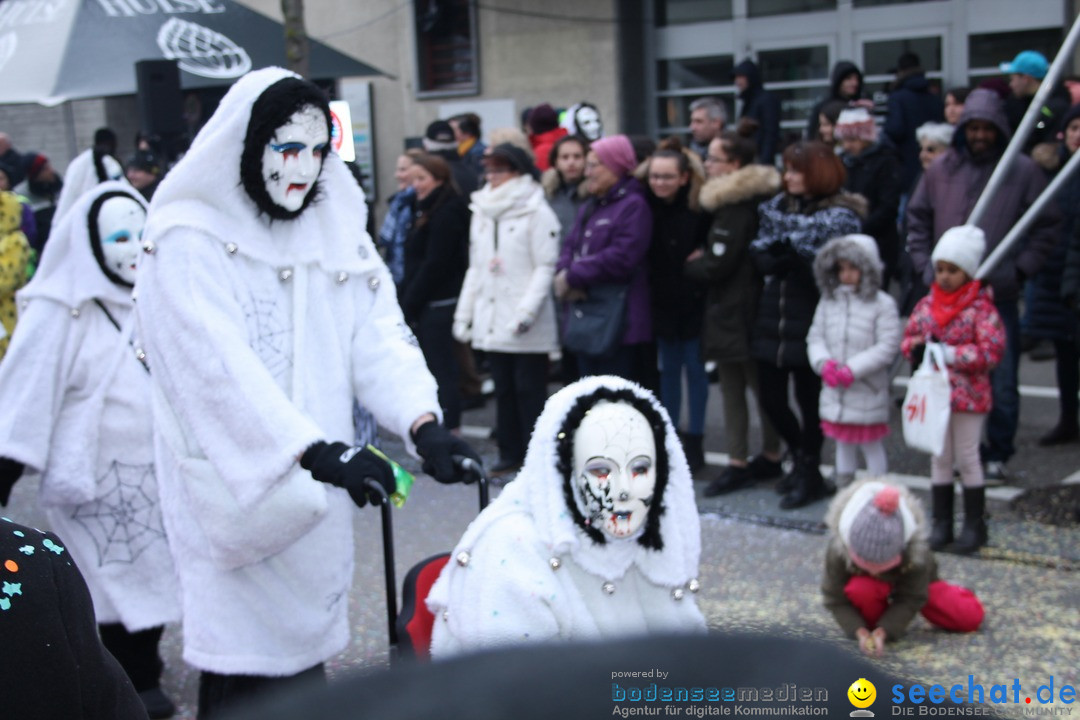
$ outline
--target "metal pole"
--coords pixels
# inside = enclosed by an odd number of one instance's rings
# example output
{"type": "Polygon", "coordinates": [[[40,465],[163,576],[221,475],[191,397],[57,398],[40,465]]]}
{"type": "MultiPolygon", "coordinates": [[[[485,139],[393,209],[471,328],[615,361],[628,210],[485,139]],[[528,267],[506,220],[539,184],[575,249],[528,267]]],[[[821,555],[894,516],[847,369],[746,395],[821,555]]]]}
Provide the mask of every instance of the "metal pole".
{"type": "Polygon", "coordinates": [[[976,279],[984,279],[1006,255],[1016,240],[1026,232],[1046,205],[1055,200],[1059,189],[1069,180],[1080,164],[1080,151],[1075,151],[1065,165],[990,254],[982,263],[976,273],[976,279]]]}
{"type": "Polygon", "coordinates": [[[1080,36],[1080,15],[1074,21],[1071,28],[1025,114],[1005,151],[994,170],[966,223],[970,225],[978,225],[1011,167],[1013,159],[1020,153],[1027,136],[1034,125],[1045,102],[1063,71],[1072,61],[1072,50],[1080,36]]]}

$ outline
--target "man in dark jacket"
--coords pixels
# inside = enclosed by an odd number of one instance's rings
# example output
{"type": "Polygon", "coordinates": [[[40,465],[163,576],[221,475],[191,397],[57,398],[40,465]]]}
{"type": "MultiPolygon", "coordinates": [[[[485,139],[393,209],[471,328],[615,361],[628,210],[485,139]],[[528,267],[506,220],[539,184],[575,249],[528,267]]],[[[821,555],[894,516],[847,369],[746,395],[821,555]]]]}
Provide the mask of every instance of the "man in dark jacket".
{"type": "Polygon", "coordinates": [[[734,82],[739,91],[738,96],[742,103],[740,119],[748,117],[753,119],[759,124],[754,139],[759,150],[758,161],[763,164],[774,165],[776,161],[775,157],[778,147],[780,128],[780,101],[765,89],[761,80],[759,68],[752,60],[747,59],[740,63],[733,71],[734,82]]]}
{"type": "MultiPolygon", "coordinates": [[[[934,278],[930,256],[935,243],[948,228],[965,224],[1011,137],[1001,100],[995,92],[980,88],[970,93],[950,148],[926,169],[907,207],[909,253],[914,269],[929,286],[934,278]]],[[[1018,302],[1024,280],[1038,271],[1058,240],[1060,219],[1059,209],[1052,203],[1037,218],[1025,237],[1018,241],[985,279],[993,287],[995,304],[1006,328],[1007,347],[1004,359],[993,372],[993,408],[990,415],[983,458],[987,464],[987,480],[1004,480],[1006,462],[1015,451],[1013,443],[1019,418],[1018,372],[1020,336],[1018,302]]],[[[1018,155],[979,225],[985,231],[988,255],[1047,186],[1044,173],[1028,156],[1018,155]]]]}
{"type": "MultiPolygon", "coordinates": [[[[1010,129],[1014,134],[1022,120],[1049,69],[1048,61],[1042,54],[1035,51],[1028,50],[1020,53],[1011,62],[1001,63],[1000,69],[1010,75],[1009,84],[1012,95],[1006,102],[1006,114],[1010,129]]],[[[1046,98],[1033,128],[1024,143],[1024,152],[1029,154],[1034,146],[1041,143],[1056,141],[1058,132],[1062,129],[1062,119],[1069,110],[1070,104],[1068,94],[1061,88],[1046,98]]]]}
{"type": "Polygon", "coordinates": [[[903,163],[901,187],[910,188],[920,170],[919,153],[920,147],[915,134],[918,127],[928,122],[944,122],[944,103],[940,96],[931,92],[918,56],[911,52],[904,52],[898,60],[895,85],[888,98],[887,113],[884,129],[886,134],[896,148],[903,163]]]}
{"type": "Polygon", "coordinates": [[[860,69],[853,63],[846,60],[836,62],[831,72],[829,94],[818,100],[811,110],[809,115],[806,133],[806,139],[812,140],[819,139],[819,117],[825,105],[832,101],[842,101],[845,105],[863,97],[863,75],[860,69]]]}

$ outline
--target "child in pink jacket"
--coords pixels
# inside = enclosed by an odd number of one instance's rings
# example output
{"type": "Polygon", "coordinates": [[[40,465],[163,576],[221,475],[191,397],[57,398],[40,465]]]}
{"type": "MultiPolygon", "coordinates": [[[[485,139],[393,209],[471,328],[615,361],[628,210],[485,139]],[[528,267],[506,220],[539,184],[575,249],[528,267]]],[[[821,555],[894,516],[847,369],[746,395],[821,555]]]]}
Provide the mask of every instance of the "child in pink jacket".
{"type": "Polygon", "coordinates": [[[934,280],[930,294],[918,302],[909,319],[900,349],[908,359],[921,354],[928,339],[945,344],[945,360],[948,367],[951,392],[951,415],[942,454],[931,460],[932,496],[932,525],[930,547],[939,551],[953,542],[953,464],[959,469],[963,485],[964,519],[961,532],[953,548],[956,552],[971,553],[987,543],[984,477],[979,455],[979,444],[983,423],[991,408],[991,371],[1002,359],[1005,348],[1005,334],[1000,317],[994,305],[991,288],[973,279],[986,248],[984,232],[975,226],[959,226],[947,230],[938,241],[931,256],[934,269],[934,280]]]}

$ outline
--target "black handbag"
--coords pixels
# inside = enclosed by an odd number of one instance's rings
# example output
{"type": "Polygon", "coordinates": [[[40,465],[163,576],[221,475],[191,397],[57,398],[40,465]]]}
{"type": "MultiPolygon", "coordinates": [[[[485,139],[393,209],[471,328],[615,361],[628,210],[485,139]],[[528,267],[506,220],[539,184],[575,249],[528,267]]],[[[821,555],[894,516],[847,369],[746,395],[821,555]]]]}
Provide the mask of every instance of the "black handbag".
{"type": "Polygon", "coordinates": [[[586,299],[570,303],[563,340],[564,347],[573,352],[593,357],[604,357],[613,354],[621,340],[624,330],[628,284],[598,284],[588,288],[586,299]]]}

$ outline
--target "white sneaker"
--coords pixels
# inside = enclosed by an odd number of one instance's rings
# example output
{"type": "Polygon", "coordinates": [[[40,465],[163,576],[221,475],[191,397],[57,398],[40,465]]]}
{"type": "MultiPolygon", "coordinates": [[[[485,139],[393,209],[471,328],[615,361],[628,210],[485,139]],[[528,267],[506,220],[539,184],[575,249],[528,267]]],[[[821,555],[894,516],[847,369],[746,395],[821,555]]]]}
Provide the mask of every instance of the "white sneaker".
{"type": "Polygon", "coordinates": [[[989,487],[995,487],[1005,485],[1007,481],[1011,479],[1011,475],[1005,463],[1001,461],[987,461],[984,466],[984,484],[989,487]]]}

